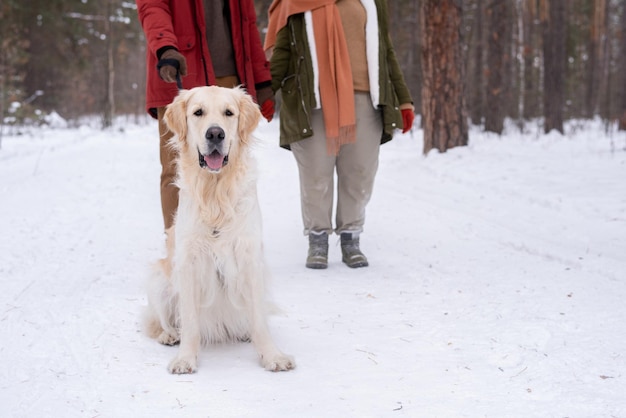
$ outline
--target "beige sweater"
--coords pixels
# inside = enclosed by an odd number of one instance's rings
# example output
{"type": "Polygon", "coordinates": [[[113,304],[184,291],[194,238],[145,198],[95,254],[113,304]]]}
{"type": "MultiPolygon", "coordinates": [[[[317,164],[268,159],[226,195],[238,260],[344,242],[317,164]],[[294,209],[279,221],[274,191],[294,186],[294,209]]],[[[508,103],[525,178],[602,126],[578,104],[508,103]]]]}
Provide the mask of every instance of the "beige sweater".
{"type": "Polygon", "coordinates": [[[366,50],[366,25],[367,17],[365,8],[362,5],[360,0],[337,0],[336,5],[340,13],[342,23],[349,53],[353,79],[354,90],[366,92],[370,91],[366,50]]]}

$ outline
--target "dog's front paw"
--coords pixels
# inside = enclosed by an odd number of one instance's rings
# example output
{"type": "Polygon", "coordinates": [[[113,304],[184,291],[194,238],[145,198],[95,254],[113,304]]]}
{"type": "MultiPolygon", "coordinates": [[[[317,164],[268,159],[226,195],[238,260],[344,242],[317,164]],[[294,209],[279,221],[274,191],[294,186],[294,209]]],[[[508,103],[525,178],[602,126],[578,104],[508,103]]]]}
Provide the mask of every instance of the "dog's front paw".
{"type": "Polygon", "coordinates": [[[271,356],[262,356],[261,361],[263,366],[266,370],[275,372],[282,371],[287,371],[295,368],[295,362],[293,357],[287,355],[282,353],[278,353],[271,356]]]}
{"type": "Polygon", "coordinates": [[[177,333],[172,334],[166,331],[164,331],[157,337],[157,341],[162,344],[171,346],[175,345],[180,342],[179,341],[179,337],[177,333]]]}
{"type": "Polygon", "coordinates": [[[197,372],[197,361],[195,357],[176,357],[169,363],[168,370],[173,374],[189,374],[197,372]]]}

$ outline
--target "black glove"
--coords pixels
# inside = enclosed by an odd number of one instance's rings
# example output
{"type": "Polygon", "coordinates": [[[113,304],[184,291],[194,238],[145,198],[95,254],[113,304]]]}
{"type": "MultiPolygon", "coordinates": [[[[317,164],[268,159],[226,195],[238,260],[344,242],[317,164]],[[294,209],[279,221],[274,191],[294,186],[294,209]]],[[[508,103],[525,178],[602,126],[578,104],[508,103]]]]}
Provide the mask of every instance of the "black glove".
{"type": "Polygon", "coordinates": [[[157,67],[161,79],[167,82],[177,82],[177,75],[186,76],[187,74],[187,66],[185,57],[175,49],[167,49],[161,56],[158,62],[157,67]]]}

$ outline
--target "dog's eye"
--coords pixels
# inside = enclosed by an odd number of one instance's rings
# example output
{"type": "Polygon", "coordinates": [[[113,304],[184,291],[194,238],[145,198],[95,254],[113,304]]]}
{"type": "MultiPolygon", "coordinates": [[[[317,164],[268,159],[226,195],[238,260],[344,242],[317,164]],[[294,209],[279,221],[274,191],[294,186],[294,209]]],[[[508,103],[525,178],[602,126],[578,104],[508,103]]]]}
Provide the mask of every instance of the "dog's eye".
{"type": "Polygon", "coordinates": [[[225,112],[225,115],[228,116],[233,116],[234,114],[231,110],[227,109],[225,112]]]}
{"type": "Polygon", "coordinates": [[[202,116],[203,114],[203,110],[201,109],[199,109],[197,110],[193,113],[195,116],[202,116]]]}

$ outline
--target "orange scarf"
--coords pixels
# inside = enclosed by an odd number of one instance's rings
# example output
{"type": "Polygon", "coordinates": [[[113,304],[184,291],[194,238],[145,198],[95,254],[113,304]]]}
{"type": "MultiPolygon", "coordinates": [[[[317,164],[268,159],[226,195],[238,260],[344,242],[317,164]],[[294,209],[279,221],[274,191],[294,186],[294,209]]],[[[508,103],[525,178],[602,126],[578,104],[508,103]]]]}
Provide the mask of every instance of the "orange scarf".
{"type": "Polygon", "coordinates": [[[318,64],[321,104],[326,129],[327,149],[329,155],[338,155],[341,145],[356,142],[356,126],[353,81],[348,51],[340,15],[335,5],[335,0],[274,0],[269,9],[269,23],[264,47],[266,51],[274,46],[277,34],[287,23],[288,17],[295,14],[311,11],[318,64]]]}

